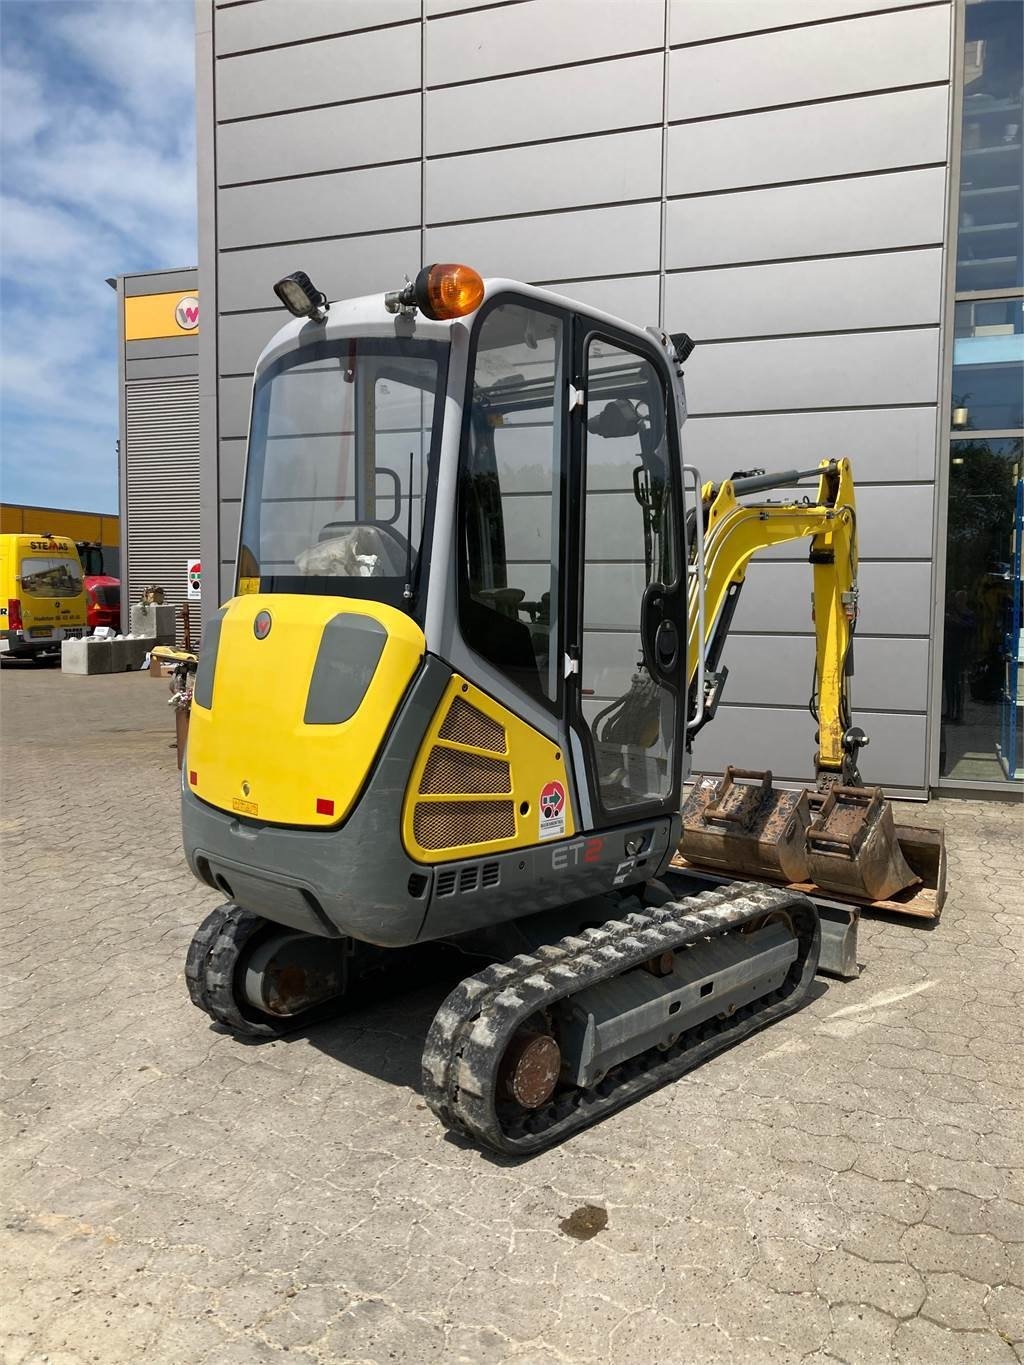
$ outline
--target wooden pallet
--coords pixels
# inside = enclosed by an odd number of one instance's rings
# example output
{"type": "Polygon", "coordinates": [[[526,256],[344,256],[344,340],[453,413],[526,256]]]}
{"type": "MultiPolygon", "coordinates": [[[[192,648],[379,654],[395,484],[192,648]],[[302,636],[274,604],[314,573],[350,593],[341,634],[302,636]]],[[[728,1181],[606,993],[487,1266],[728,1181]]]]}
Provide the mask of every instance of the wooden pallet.
{"type": "MultiPolygon", "coordinates": [[[[896,824],[896,834],[903,855],[911,869],[922,879],[920,883],[896,894],[892,899],[874,901],[861,899],[830,890],[824,891],[812,883],[783,883],[777,878],[759,877],[760,881],[776,881],[809,896],[858,906],[862,909],[896,914],[934,921],[939,919],[946,896],[946,857],[943,830],[926,827],[896,824]]],[[[723,868],[706,869],[676,853],[670,866],[680,871],[708,872],[723,876],[723,868]]]]}

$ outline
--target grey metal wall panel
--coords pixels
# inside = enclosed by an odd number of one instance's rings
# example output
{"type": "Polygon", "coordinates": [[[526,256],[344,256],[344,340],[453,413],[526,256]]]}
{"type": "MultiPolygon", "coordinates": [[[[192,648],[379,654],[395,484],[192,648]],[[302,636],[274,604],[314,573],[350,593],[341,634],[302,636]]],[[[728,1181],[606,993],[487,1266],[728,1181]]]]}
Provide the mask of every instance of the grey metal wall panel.
{"type": "Polygon", "coordinates": [[[221,185],[336,170],[367,164],[418,158],[420,154],[420,97],[418,93],[336,107],[323,108],[222,125],[218,134],[218,180],[221,185]]]}
{"type": "Polygon", "coordinates": [[[184,294],[197,288],[198,272],[194,267],[185,269],[124,276],[124,293],[127,298],[159,293],[180,291],[184,294]]]}
{"type": "Polygon", "coordinates": [[[271,312],[227,315],[221,316],[218,322],[219,339],[218,358],[224,374],[246,376],[250,381],[258,357],[264,346],[287,319],[284,314],[275,310],[271,312]]]}
{"type": "Polygon", "coordinates": [[[252,388],[252,378],[244,376],[222,379],[220,385],[220,433],[222,439],[227,438],[245,437],[248,432],[248,427],[252,388]]]}
{"type": "Polygon", "coordinates": [[[292,242],[311,238],[365,233],[377,229],[418,226],[420,219],[420,164],[415,162],[221,190],[219,197],[219,241],[222,249],[277,242],[292,242]]]}
{"type": "MultiPolygon", "coordinates": [[[[429,90],[425,92],[424,129],[427,156],[486,147],[492,147],[662,123],[662,53],[651,54],[465,85],[429,90]]],[[[578,149],[583,158],[593,153],[585,146],[578,149]]]]}
{"type": "Polygon", "coordinates": [[[420,26],[406,25],[220,59],[216,63],[217,118],[221,120],[266,114],[417,89],[420,84],[420,26]]]}
{"type": "MultiPolygon", "coordinates": [[[[220,592],[220,601],[225,602],[233,596],[235,577],[235,564],[233,558],[220,563],[219,570],[220,592]]],[[[231,553],[234,554],[234,547],[231,547],[231,553]]]]}
{"type": "MultiPolygon", "coordinates": [[[[299,241],[282,246],[262,247],[224,253],[218,259],[218,274],[220,306],[222,312],[268,307],[280,309],[273,289],[274,282],[295,269],[304,269],[330,299],[357,296],[401,285],[404,271],[414,274],[420,264],[420,237],[418,229],[377,235],[315,242],[299,241]]],[[[280,310],[281,326],[286,318],[284,311],[280,310]]]]}
{"type": "MultiPolygon", "coordinates": [[[[862,562],[859,569],[860,607],[858,642],[866,635],[903,636],[927,636],[929,630],[932,568],[929,562],[911,561],[862,562]]],[[[812,571],[804,554],[804,562],[777,562],[757,555],[750,564],[732,627],[738,633],[806,634],[814,630],[811,617],[812,571]]]]}
{"type": "Polygon", "coordinates": [[[657,270],[659,260],[660,206],[656,203],[641,204],[427,229],[424,250],[426,260],[468,260],[484,275],[501,275],[532,281],[618,274],[633,271],[657,270]]]}
{"type": "MultiPolygon", "coordinates": [[[[916,330],[735,342],[698,347],[687,364],[687,396],[694,412],[734,412],[935,402],[938,376],[938,328],[916,330]]],[[[666,321],[670,329],[687,327],[687,317],[668,312],[666,321]]]]}
{"type": "Polygon", "coordinates": [[[674,50],[670,53],[668,118],[673,121],[836,97],[944,80],[948,77],[950,12],[946,5],[863,17],[833,24],[815,25],[674,50]]]}
{"type": "Polygon", "coordinates": [[[934,506],[934,486],[929,484],[869,486],[862,489],[858,497],[858,538],[861,557],[883,559],[930,559],[932,552],[934,506]]]}
{"type": "MultiPolygon", "coordinates": [[[[730,669],[724,696],[730,705],[785,706],[799,707],[810,697],[814,665],[814,640],[811,636],[730,635],[721,660],[730,669]]],[[[926,711],[929,645],[927,639],[857,638],[854,647],[854,677],[851,694],[856,708],[887,711],[926,711]]]]}
{"type": "Polygon", "coordinates": [[[519,4],[489,10],[485,17],[471,12],[433,20],[425,26],[425,85],[434,86],[621,55],[625,47],[637,51],[662,47],[664,38],[664,0],[575,0],[554,4],[547,0],[527,0],[519,4]]]}
{"type": "MultiPolygon", "coordinates": [[[[221,439],[219,446],[219,473],[221,494],[224,499],[240,499],[242,495],[246,444],[246,438],[221,439]]],[[[235,552],[232,545],[231,553],[235,552]]]]}
{"type": "MultiPolygon", "coordinates": [[[[851,459],[856,486],[874,482],[928,480],[935,478],[935,407],[924,407],[764,414],[690,419],[684,430],[683,444],[686,460],[699,466],[704,477],[720,479],[739,469],[761,467],[771,470],[814,467],[821,459],[844,457],[851,459]]],[[[693,379],[691,401],[697,398],[698,383],[693,379]]]]}
{"type": "Polygon", "coordinates": [[[197,358],[195,354],[147,359],[125,359],[125,380],[152,379],[162,377],[195,376],[197,372],[197,358]]]}
{"type": "Polygon", "coordinates": [[[171,356],[198,356],[198,334],[130,341],[125,342],[125,358],[132,360],[153,359],[171,356]]]}
{"type": "Polygon", "coordinates": [[[219,489],[217,447],[217,389],[218,299],[216,225],[216,125],[215,120],[213,27],[216,16],[211,0],[195,0],[196,54],[197,227],[199,261],[203,280],[202,306],[207,320],[199,335],[199,370],[198,391],[200,454],[200,550],[202,560],[208,564],[207,609],[218,603],[216,567],[220,554],[217,532],[219,489]]]}
{"type": "MultiPolygon", "coordinates": [[[[815,724],[806,709],[746,707],[722,705],[714,722],[698,736],[694,748],[694,771],[722,772],[728,762],[757,769],[771,768],[777,780],[805,784],[814,780],[815,724]]],[[[860,767],[866,783],[919,791],[926,786],[925,767],[926,718],[921,714],[877,713],[855,708],[855,721],[870,735],[871,745],[861,753],[860,767]]]]}
{"type": "Polygon", "coordinates": [[[410,20],[418,20],[420,16],[420,0],[345,0],[345,4],[327,3],[322,0],[258,0],[258,3],[235,6],[218,11],[216,27],[216,48],[218,56],[276,44],[296,43],[319,37],[344,33],[410,20]]]}
{"type": "Polygon", "coordinates": [[[546,287],[568,298],[597,308],[642,326],[656,325],[659,311],[659,277],[655,275],[582,281],[553,282],[546,287]]]}
{"type": "Polygon", "coordinates": [[[946,167],[941,167],[674,200],[668,204],[666,228],[666,264],[669,269],[813,256],[942,243],[947,189],[946,167]]]}
{"type": "Polygon", "coordinates": [[[226,558],[234,556],[237,543],[240,519],[241,502],[230,500],[227,496],[222,495],[220,507],[220,539],[222,550],[222,556],[226,558]]]}
{"type": "MultiPolygon", "coordinates": [[[[496,0],[425,0],[425,15],[428,19],[479,8],[492,6],[496,0]]],[[[519,0],[497,0],[498,3],[512,4],[521,2],[519,0]]]]}
{"type": "Polygon", "coordinates": [[[672,45],[708,40],[756,31],[837,19],[867,11],[892,10],[919,4],[922,0],[697,0],[669,0],[669,40],[672,45]]]}
{"type": "MultiPolygon", "coordinates": [[[[428,161],[425,170],[425,222],[439,223],[659,197],[661,180],[661,128],[589,138],[585,142],[563,141],[428,161]]],[[[380,176],[380,171],[362,174],[380,176]]]]}
{"type": "Polygon", "coordinates": [[[668,133],[668,194],[678,195],[843,175],[944,162],[946,158],[948,90],[944,86],[837,101],[808,108],[799,107],[673,126],[668,133]]]}
{"type": "Polygon", "coordinates": [[[696,338],[735,338],[938,323],[942,304],[943,252],[937,249],[811,260],[670,274],[666,283],[666,306],[669,317],[682,319],[687,332],[696,338]]]}

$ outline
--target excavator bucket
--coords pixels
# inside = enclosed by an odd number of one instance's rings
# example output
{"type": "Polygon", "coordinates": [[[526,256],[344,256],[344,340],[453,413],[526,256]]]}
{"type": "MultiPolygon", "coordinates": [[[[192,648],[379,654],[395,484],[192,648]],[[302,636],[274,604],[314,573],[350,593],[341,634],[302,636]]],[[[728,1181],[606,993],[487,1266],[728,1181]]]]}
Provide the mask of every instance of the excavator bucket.
{"type": "Polygon", "coordinates": [[[771,773],[728,767],[720,783],[708,778],[697,783],[682,808],[682,832],[678,848],[683,857],[695,864],[722,869],[738,876],[760,877],[798,883],[810,880],[805,836],[812,816],[806,791],[773,791],[771,773]]]}
{"type": "Polygon", "coordinates": [[[891,805],[885,801],[880,788],[834,787],[806,831],[807,856],[811,881],[823,890],[871,901],[888,900],[897,893],[922,881],[904,859],[896,832],[891,805]]]}

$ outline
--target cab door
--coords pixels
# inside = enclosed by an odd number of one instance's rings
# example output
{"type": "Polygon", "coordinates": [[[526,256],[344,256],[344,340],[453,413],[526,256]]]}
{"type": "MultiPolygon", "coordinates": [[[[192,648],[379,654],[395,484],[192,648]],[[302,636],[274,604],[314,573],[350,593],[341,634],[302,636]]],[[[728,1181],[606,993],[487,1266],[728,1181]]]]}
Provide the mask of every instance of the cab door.
{"type": "Polygon", "coordinates": [[[569,550],[577,592],[569,632],[567,705],[577,754],[582,754],[595,828],[679,811],[685,705],[686,600],[678,427],[672,411],[664,360],[637,339],[579,316],[575,320],[572,460],[569,550]]]}

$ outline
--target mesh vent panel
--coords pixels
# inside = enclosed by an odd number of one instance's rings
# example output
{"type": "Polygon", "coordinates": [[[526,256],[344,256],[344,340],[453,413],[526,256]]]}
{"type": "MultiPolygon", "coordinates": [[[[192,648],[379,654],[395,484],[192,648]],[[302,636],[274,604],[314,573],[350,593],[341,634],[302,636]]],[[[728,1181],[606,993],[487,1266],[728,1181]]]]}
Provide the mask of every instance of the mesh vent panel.
{"type": "Polygon", "coordinates": [[[504,728],[499,724],[459,697],[455,697],[439,732],[440,738],[501,753],[505,752],[506,740],[504,728]]]}
{"type": "Polygon", "coordinates": [[[414,835],[417,842],[423,849],[445,849],[515,837],[514,804],[510,801],[491,802],[469,801],[443,804],[418,804],[414,813],[414,835]]]}
{"type": "Polygon", "coordinates": [[[510,769],[508,762],[436,747],[432,751],[425,768],[419,789],[420,793],[439,794],[498,794],[511,793],[510,769]]]}

